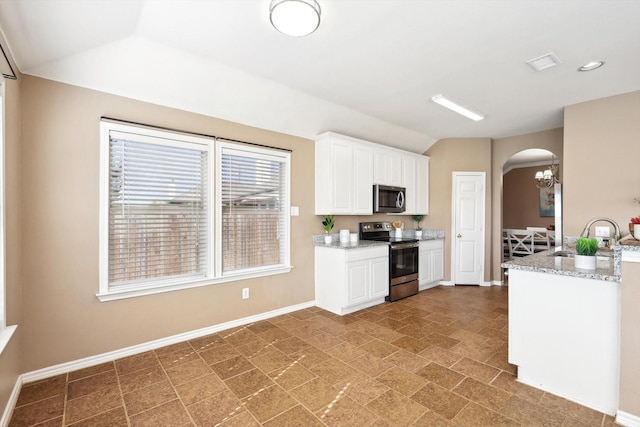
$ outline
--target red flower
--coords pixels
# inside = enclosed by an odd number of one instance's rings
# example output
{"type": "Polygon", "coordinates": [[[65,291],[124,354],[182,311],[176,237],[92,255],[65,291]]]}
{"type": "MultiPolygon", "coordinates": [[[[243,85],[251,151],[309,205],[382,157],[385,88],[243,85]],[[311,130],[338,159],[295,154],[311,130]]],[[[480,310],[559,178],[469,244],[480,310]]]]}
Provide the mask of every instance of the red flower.
{"type": "Polygon", "coordinates": [[[633,224],[640,224],[640,217],[634,217],[630,219],[633,224]]]}

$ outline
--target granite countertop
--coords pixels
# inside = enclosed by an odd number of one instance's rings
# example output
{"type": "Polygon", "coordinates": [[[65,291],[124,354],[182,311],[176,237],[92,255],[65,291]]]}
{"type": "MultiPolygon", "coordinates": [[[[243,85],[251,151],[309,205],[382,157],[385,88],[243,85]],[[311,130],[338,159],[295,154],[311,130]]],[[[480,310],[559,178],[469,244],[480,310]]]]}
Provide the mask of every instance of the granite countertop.
{"type": "Polygon", "coordinates": [[[523,270],[583,278],[615,282],[621,281],[619,256],[615,256],[620,250],[598,252],[597,267],[595,271],[579,269],[575,268],[574,264],[575,258],[571,257],[553,256],[554,252],[559,251],[569,252],[575,254],[575,248],[567,246],[557,247],[556,248],[520,258],[514,258],[500,265],[505,268],[523,270]]]}
{"type": "Polygon", "coordinates": [[[388,246],[389,242],[377,241],[359,240],[355,242],[340,242],[338,238],[334,238],[331,244],[326,244],[324,241],[324,235],[319,235],[321,239],[316,239],[314,235],[313,244],[316,247],[322,247],[338,249],[357,249],[368,248],[378,246],[388,246]]]}
{"type": "MultiPolygon", "coordinates": [[[[325,235],[323,234],[312,236],[312,240],[313,246],[340,249],[353,249],[384,245],[389,245],[389,242],[380,241],[360,240],[353,242],[340,242],[339,238],[339,234],[335,233],[331,234],[332,238],[332,244],[326,244],[324,240],[325,235]]],[[[419,241],[434,240],[441,240],[445,238],[444,230],[423,230],[422,237],[419,241]]],[[[415,237],[415,230],[404,230],[403,237],[408,238],[415,237]]]]}

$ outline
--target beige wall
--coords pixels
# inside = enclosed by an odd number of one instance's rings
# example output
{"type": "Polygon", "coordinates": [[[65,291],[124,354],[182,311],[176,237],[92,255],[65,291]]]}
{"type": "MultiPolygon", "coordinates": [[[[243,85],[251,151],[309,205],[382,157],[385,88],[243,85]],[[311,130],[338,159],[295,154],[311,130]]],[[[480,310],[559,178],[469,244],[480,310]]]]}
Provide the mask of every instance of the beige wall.
{"type": "Polygon", "coordinates": [[[634,203],[634,198],[640,198],[640,106],[640,91],[565,107],[564,154],[564,192],[565,210],[564,225],[565,235],[578,235],[591,218],[603,216],[614,219],[624,231],[628,231],[628,225],[631,217],[640,214],[640,205],[634,203]]]}
{"type": "MultiPolygon", "coordinates": [[[[640,196],[640,141],[640,91],[630,93],[565,107],[564,156],[565,160],[564,199],[564,227],[566,235],[577,235],[591,218],[603,216],[611,218],[619,224],[623,231],[628,232],[628,224],[631,217],[640,214],[640,206],[632,201],[640,196]]],[[[637,330],[640,319],[637,314],[640,303],[640,268],[639,264],[623,263],[623,270],[621,331],[622,335],[620,410],[640,418],[640,406],[639,395],[640,373],[637,356],[640,349],[637,330]]]]}
{"type": "MultiPolygon", "coordinates": [[[[460,139],[446,139],[437,141],[425,154],[430,157],[430,211],[422,223],[422,228],[439,229],[444,229],[446,235],[444,251],[445,265],[445,281],[451,280],[451,243],[452,211],[452,175],[453,171],[466,172],[486,172],[486,188],[490,189],[492,185],[491,166],[491,140],[487,138],[462,138],[460,139]]],[[[490,261],[491,245],[490,234],[487,230],[485,247],[485,282],[490,280],[490,261]]],[[[490,231],[491,211],[492,213],[491,191],[487,190],[486,195],[485,229],[490,231]]]]}
{"type": "Polygon", "coordinates": [[[22,191],[23,283],[24,313],[21,327],[24,331],[23,372],[106,352],[280,308],[314,300],[312,235],[318,231],[317,219],[314,215],[314,149],[312,141],[124,98],[29,76],[22,78],[22,191]],[[104,116],[292,149],[292,205],[300,206],[300,216],[291,218],[293,271],[286,274],[109,302],[99,302],[95,295],[98,290],[99,120],[104,116]],[[242,287],[250,288],[251,299],[241,300],[242,287]]]}
{"type": "Polygon", "coordinates": [[[562,171],[564,165],[562,152],[563,142],[563,128],[510,137],[495,139],[492,144],[492,162],[491,166],[492,182],[492,209],[493,215],[491,225],[491,233],[493,245],[491,251],[492,281],[498,282],[502,280],[502,270],[500,266],[502,256],[501,231],[503,227],[502,214],[503,188],[503,166],[511,156],[526,149],[535,148],[546,149],[558,157],[562,174],[566,176],[566,169],[562,171]]]}
{"type": "Polygon", "coordinates": [[[503,228],[520,229],[524,229],[529,226],[538,227],[545,227],[555,222],[555,217],[544,217],[540,216],[540,190],[536,185],[534,180],[535,172],[544,169],[544,165],[532,167],[516,168],[503,175],[502,221],[503,223],[503,228]]]}
{"type": "Polygon", "coordinates": [[[22,249],[20,232],[21,228],[21,190],[20,186],[21,176],[20,124],[21,82],[22,76],[18,75],[19,81],[4,79],[5,89],[5,100],[6,120],[4,124],[5,138],[5,189],[6,251],[6,291],[7,325],[19,325],[15,333],[0,356],[0,407],[4,408],[16,383],[19,374],[23,372],[21,368],[22,350],[22,338],[24,333],[22,307],[22,285],[20,275],[22,249]]]}

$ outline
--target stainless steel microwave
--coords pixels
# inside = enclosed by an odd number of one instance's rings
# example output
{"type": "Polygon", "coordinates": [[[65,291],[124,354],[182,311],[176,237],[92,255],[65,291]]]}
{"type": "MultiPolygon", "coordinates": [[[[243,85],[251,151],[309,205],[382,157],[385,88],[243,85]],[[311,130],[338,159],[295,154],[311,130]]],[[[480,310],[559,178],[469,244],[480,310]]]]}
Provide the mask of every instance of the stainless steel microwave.
{"type": "Polygon", "coordinates": [[[373,185],[373,213],[400,213],[405,212],[405,188],[401,187],[378,185],[373,185]]]}

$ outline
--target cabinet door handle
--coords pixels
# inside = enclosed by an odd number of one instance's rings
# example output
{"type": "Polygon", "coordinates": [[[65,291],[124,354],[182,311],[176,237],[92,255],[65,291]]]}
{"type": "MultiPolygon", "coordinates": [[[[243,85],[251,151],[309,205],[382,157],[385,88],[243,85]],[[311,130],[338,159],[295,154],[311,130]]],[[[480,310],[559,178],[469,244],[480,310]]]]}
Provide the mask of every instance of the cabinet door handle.
{"type": "Polygon", "coordinates": [[[457,234],[457,237],[460,238],[463,236],[461,234],[457,234]]]}

